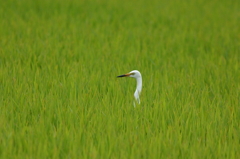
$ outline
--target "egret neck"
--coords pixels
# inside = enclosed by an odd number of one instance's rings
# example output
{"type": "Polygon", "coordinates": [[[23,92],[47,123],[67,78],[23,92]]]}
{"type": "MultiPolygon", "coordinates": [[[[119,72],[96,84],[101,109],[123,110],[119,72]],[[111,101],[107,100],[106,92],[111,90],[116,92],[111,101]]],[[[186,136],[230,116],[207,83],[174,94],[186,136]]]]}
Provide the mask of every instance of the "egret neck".
{"type": "Polygon", "coordinates": [[[136,78],[137,84],[137,86],[135,91],[134,96],[138,103],[139,105],[140,103],[140,95],[142,88],[142,77],[140,76],[136,78]]]}

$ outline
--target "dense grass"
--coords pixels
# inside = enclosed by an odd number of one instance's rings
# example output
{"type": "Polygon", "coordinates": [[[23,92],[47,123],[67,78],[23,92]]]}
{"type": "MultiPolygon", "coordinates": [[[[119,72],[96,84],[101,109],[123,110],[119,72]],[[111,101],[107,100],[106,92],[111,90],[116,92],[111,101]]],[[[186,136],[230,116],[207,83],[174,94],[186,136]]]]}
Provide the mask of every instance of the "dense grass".
{"type": "Polygon", "coordinates": [[[107,158],[205,158],[240,158],[240,9],[240,2],[236,0],[200,0],[192,1],[164,0],[160,1],[156,0],[149,1],[141,0],[117,0],[113,1],[97,0],[88,1],[46,0],[1,1],[0,10],[0,95],[0,158],[107,158]],[[133,94],[136,83],[134,79],[126,78],[117,79],[116,76],[135,69],[141,71],[143,78],[143,90],[141,96],[141,105],[133,108],[133,94]]]}

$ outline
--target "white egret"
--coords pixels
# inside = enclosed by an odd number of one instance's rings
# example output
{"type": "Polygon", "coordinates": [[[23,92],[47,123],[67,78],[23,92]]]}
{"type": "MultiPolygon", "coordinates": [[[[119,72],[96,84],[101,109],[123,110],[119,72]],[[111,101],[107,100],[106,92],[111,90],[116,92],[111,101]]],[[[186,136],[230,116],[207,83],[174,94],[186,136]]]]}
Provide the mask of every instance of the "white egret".
{"type": "MultiPolygon", "coordinates": [[[[134,70],[130,72],[129,73],[117,76],[118,77],[131,77],[136,79],[137,83],[136,92],[135,90],[134,96],[136,100],[138,103],[139,105],[140,103],[140,95],[142,88],[142,78],[141,74],[138,70],[134,70]]],[[[134,101],[134,105],[135,107],[135,103],[134,101]]]]}

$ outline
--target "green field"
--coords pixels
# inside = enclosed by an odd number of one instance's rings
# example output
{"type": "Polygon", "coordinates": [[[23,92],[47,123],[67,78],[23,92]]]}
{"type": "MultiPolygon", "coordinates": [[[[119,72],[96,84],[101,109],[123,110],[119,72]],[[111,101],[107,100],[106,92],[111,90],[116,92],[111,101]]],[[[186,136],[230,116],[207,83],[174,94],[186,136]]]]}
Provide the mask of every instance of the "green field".
{"type": "Polygon", "coordinates": [[[184,1],[176,0],[68,0],[0,0],[0,132],[0,159],[22,158],[27,159],[66,159],[87,159],[158,159],[162,158],[199,159],[207,158],[218,159],[240,159],[240,0],[234,0],[188,0],[184,1]],[[139,70],[143,77],[143,87],[141,95],[141,105],[133,107],[133,95],[136,85],[135,78],[116,78],[117,75],[127,73],[135,69],[139,70]]]}

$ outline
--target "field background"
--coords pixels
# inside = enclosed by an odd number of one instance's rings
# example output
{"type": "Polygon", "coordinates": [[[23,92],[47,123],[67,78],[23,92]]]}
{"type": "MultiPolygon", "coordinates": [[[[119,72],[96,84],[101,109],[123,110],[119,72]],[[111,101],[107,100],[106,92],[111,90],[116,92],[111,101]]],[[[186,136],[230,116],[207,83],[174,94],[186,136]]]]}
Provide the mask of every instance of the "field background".
{"type": "Polygon", "coordinates": [[[0,0],[0,133],[0,158],[32,158],[36,159],[79,158],[103,159],[110,158],[149,158],[180,158],[184,159],[203,158],[240,158],[240,1],[236,0],[184,0],[115,0],[111,1],[103,0],[9,0],[0,0]],[[136,85],[135,79],[129,78],[116,78],[116,76],[137,69],[143,75],[143,90],[141,96],[141,105],[133,108],[133,95],[136,85]]]}

